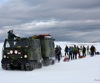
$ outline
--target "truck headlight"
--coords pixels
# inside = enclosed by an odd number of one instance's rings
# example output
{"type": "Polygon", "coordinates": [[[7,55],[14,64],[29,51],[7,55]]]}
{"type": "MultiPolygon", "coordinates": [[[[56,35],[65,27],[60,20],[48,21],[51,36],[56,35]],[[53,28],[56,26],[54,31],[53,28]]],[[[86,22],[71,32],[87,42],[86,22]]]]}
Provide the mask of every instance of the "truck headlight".
{"type": "Polygon", "coordinates": [[[16,50],[13,52],[16,54],[19,52],[16,50]]]}
{"type": "Polygon", "coordinates": [[[5,58],[6,58],[6,55],[2,56],[5,58]]]}
{"type": "Polygon", "coordinates": [[[27,55],[24,55],[24,58],[27,58],[27,55]]]}
{"type": "Polygon", "coordinates": [[[13,54],[13,50],[10,50],[10,54],[13,54]]]}

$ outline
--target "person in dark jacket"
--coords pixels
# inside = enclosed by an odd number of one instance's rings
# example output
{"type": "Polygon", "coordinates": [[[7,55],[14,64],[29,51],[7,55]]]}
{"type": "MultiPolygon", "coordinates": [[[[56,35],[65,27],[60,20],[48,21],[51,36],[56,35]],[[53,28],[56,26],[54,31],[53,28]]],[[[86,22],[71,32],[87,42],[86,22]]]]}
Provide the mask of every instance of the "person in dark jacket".
{"type": "Polygon", "coordinates": [[[67,53],[68,56],[68,49],[69,49],[67,45],[66,44],[65,51],[65,57],[67,53]]]}
{"type": "Polygon", "coordinates": [[[13,35],[13,30],[9,30],[8,33],[8,38],[10,46],[11,47],[15,46],[14,45],[14,41],[13,43],[14,38],[18,38],[17,37],[14,33],[13,35]]]}
{"type": "Polygon", "coordinates": [[[83,51],[82,49],[83,56],[86,56],[86,49],[84,45],[83,47],[83,51]]]}
{"type": "Polygon", "coordinates": [[[77,53],[80,57],[80,49],[77,45],[77,53]]]}
{"type": "Polygon", "coordinates": [[[60,62],[61,56],[61,48],[59,48],[58,44],[55,49],[56,58],[58,61],[59,62],[60,62]]]}
{"type": "Polygon", "coordinates": [[[73,58],[72,53],[73,55],[73,47],[70,46],[69,49],[69,60],[72,60],[73,58]]]}
{"type": "Polygon", "coordinates": [[[92,45],[90,49],[91,53],[91,56],[94,56],[95,51],[95,47],[92,45]]]}
{"type": "Polygon", "coordinates": [[[13,30],[9,30],[8,33],[8,39],[11,40],[15,40],[13,39],[18,37],[14,34],[13,35],[13,30]]]}

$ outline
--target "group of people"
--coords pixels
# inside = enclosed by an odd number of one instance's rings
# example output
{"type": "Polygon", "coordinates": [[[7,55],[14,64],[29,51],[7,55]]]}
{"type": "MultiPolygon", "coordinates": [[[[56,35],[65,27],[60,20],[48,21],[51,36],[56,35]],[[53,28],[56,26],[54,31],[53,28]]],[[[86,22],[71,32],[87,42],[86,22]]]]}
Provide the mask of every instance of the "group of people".
{"type": "Polygon", "coordinates": [[[96,50],[95,46],[92,45],[91,47],[87,46],[88,47],[83,46],[79,46],[81,47],[75,45],[73,46],[69,46],[69,48],[66,44],[65,51],[65,57],[67,53],[67,56],[68,54],[69,59],[74,60],[72,59],[77,59],[79,57],[86,57],[84,56],[89,55],[94,56],[94,55],[96,51],[96,50]]]}
{"type": "MultiPolygon", "coordinates": [[[[68,46],[66,45],[64,50],[65,54],[65,56],[66,56],[68,60],[72,60],[83,57],[86,57],[86,55],[94,56],[96,52],[96,50],[95,46],[91,45],[89,48],[89,46],[85,47],[84,45],[82,46],[75,46],[77,45],[72,46],[68,46]]],[[[56,45],[55,52],[56,58],[58,61],[59,62],[62,56],[61,50],[63,49],[58,45],[56,45]]]]}

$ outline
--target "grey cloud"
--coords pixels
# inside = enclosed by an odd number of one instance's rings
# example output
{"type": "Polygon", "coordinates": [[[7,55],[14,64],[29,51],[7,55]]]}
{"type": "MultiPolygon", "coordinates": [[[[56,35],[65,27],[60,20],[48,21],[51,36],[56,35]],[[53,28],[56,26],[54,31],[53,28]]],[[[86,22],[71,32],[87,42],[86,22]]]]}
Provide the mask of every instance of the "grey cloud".
{"type": "MultiPolygon", "coordinates": [[[[67,40],[67,38],[73,40],[77,40],[81,41],[83,38],[84,35],[85,37],[90,36],[87,34],[90,34],[94,31],[95,32],[100,30],[99,28],[100,24],[100,21],[99,20],[95,21],[90,21],[92,20],[88,21],[75,21],[77,22],[73,21],[59,21],[53,20],[49,20],[47,21],[36,21],[31,23],[21,24],[23,25],[9,26],[8,26],[1,28],[6,30],[6,31],[12,28],[15,30],[13,31],[17,31],[16,33],[20,36],[31,36],[35,34],[38,34],[49,33],[55,36],[56,36],[57,39],[59,40],[59,39],[63,40],[67,40]]],[[[95,36],[97,34],[96,32],[95,36]]]]}
{"type": "Polygon", "coordinates": [[[7,36],[7,31],[11,29],[14,29],[15,34],[22,37],[28,36],[26,37],[36,34],[40,34],[47,33],[51,34],[56,38],[54,39],[59,40],[78,41],[90,41],[88,42],[94,41],[100,41],[99,35],[100,27],[100,0],[7,0],[9,1],[1,5],[0,6],[0,37],[1,35],[0,41],[3,41],[7,36]],[[95,37],[95,40],[94,39],[95,37]]]}

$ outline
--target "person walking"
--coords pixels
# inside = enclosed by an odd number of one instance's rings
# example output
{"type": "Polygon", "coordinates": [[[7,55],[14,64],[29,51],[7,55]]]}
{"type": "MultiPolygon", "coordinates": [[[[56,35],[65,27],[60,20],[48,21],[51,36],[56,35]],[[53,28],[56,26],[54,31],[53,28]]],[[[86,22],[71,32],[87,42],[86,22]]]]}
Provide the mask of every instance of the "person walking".
{"type": "Polygon", "coordinates": [[[77,51],[79,57],[80,55],[80,49],[77,45],[77,51]]]}
{"type": "Polygon", "coordinates": [[[86,51],[87,51],[87,55],[91,54],[90,53],[89,48],[89,46],[87,46],[86,51]]]}
{"type": "Polygon", "coordinates": [[[95,47],[92,45],[90,49],[91,55],[91,57],[94,56],[95,51],[95,47]]]}
{"type": "Polygon", "coordinates": [[[64,52],[65,50],[65,57],[67,53],[68,56],[68,46],[66,45],[64,52]]]}
{"type": "Polygon", "coordinates": [[[86,49],[84,45],[83,48],[82,52],[84,57],[86,56],[86,49]]]}
{"type": "Polygon", "coordinates": [[[70,46],[69,49],[69,60],[72,60],[73,58],[72,53],[73,55],[73,47],[70,46]]]}
{"type": "Polygon", "coordinates": [[[58,44],[55,49],[55,52],[56,58],[58,61],[59,62],[60,62],[61,56],[61,48],[59,48],[58,44]]]}
{"type": "Polygon", "coordinates": [[[73,59],[77,59],[77,54],[78,50],[76,46],[77,45],[74,45],[73,50],[73,59]]]}

